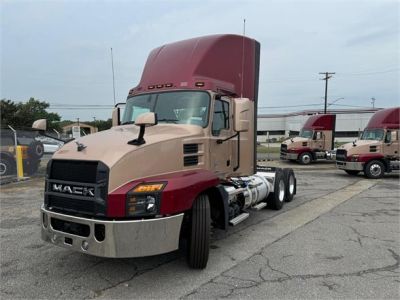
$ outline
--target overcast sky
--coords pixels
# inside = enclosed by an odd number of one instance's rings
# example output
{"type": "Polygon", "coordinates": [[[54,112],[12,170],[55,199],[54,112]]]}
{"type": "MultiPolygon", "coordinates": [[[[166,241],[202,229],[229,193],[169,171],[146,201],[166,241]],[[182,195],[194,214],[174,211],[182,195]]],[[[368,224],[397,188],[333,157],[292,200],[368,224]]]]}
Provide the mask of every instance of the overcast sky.
{"type": "Polygon", "coordinates": [[[113,105],[113,97],[110,47],[113,47],[117,103],[125,101],[128,91],[139,82],[146,58],[151,49],[166,43],[203,35],[225,33],[241,34],[243,29],[243,19],[246,18],[246,35],[260,41],[261,47],[259,113],[284,112],[323,107],[324,85],[318,72],[337,72],[329,82],[328,103],[340,98],[331,108],[349,108],[353,106],[371,107],[371,97],[375,98],[377,107],[400,106],[400,1],[373,0],[359,1],[233,1],[155,1],[4,1],[0,3],[1,9],[1,90],[0,97],[17,101],[25,101],[33,97],[49,102],[62,118],[87,120],[108,118],[112,110],[102,107],[94,109],[59,109],[56,105],[113,105]]]}

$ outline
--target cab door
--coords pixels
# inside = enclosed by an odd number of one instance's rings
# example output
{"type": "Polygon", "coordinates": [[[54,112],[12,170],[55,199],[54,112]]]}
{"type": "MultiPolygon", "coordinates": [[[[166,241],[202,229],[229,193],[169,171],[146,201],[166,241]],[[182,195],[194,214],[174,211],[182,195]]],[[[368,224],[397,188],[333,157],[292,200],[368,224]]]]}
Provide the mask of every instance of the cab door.
{"type": "Polygon", "coordinates": [[[395,157],[399,158],[399,130],[387,130],[385,135],[383,147],[383,154],[387,157],[391,158],[395,157]]]}
{"type": "Polygon", "coordinates": [[[231,106],[229,100],[215,99],[213,108],[211,130],[210,135],[210,166],[217,176],[222,177],[231,172],[235,163],[232,153],[233,146],[236,138],[228,139],[232,134],[231,106]]]}
{"type": "Polygon", "coordinates": [[[312,148],[312,149],[320,151],[324,150],[325,145],[324,141],[325,143],[324,135],[322,131],[315,131],[313,135],[312,148]]]}

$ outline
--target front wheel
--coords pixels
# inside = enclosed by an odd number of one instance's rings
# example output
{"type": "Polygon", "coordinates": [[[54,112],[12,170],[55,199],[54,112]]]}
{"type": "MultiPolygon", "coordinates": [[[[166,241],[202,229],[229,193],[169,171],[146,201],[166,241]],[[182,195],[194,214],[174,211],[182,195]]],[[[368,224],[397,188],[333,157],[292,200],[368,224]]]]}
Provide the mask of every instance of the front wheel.
{"type": "Polygon", "coordinates": [[[211,225],[210,206],[208,197],[206,194],[202,194],[195,199],[191,212],[189,244],[187,258],[189,267],[196,269],[204,269],[206,266],[208,261],[209,251],[210,227],[211,225]]]}
{"type": "Polygon", "coordinates": [[[312,154],[308,152],[305,152],[303,153],[299,156],[299,160],[300,164],[307,165],[311,163],[312,161],[312,154]]]}
{"type": "Polygon", "coordinates": [[[384,173],[384,165],[381,161],[373,160],[371,161],[365,165],[364,172],[367,177],[373,179],[378,179],[383,177],[384,173]]]}
{"type": "Polygon", "coordinates": [[[359,175],[357,174],[361,171],[353,170],[345,170],[346,173],[353,176],[359,175]]]}

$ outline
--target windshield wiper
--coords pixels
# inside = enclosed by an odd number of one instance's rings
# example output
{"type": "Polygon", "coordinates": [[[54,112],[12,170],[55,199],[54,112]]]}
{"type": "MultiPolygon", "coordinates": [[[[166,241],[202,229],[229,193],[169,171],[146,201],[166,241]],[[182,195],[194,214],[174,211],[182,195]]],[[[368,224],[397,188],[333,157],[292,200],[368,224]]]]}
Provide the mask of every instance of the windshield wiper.
{"type": "Polygon", "coordinates": [[[169,119],[163,118],[165,119],[158,119],[158,122],[162,122],[173,123],[177,124],[175,123],[178,122],[178,120],[176,119],[169,119]]]}
{"type": "Polygon", "coordinates": [[[122,125],[134,124],[136,122],[132,121],[128,121],[121,124],[122,125]]]}

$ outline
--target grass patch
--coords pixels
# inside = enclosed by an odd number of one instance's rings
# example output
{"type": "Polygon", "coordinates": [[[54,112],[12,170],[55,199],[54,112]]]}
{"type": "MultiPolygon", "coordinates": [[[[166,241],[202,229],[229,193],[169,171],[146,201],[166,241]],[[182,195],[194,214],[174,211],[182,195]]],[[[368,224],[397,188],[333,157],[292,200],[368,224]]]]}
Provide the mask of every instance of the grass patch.
{"type": "Polygon", "coordinates": [[[280,153],[280,147],[269,147],[269,148],[265,146],[259,145],[257,147],[257,153],[280,153]]]}

